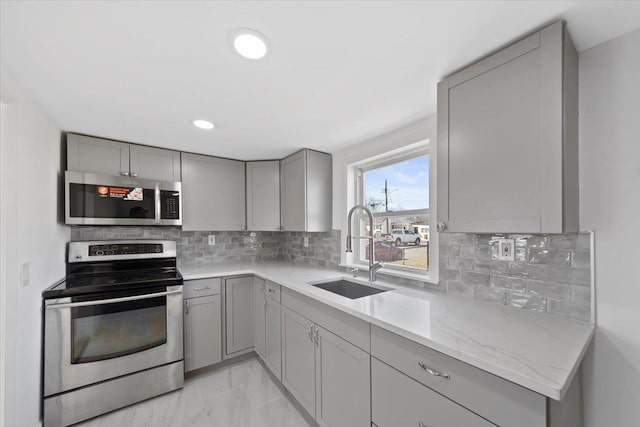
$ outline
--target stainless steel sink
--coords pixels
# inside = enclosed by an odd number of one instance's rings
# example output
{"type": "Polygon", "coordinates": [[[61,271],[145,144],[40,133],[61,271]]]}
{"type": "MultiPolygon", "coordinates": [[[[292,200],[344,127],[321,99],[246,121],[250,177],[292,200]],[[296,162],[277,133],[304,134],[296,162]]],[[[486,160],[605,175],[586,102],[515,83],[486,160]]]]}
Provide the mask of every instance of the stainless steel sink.
{"type": "Polygon", "coordinates": [[[338,279],[329,281],[312,284],[312,286],[317,287],[342,296],[352,299],[356,299],[388,291],[392,289],[381,287],[375,287],[348,280],[344,279],[338,279]]]}

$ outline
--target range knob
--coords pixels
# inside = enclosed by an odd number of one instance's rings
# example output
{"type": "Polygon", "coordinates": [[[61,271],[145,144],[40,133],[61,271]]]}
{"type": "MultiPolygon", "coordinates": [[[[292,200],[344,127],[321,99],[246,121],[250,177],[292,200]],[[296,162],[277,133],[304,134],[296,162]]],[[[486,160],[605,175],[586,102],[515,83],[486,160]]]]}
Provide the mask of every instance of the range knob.
{"type": "Polygon", "coordinates": [[[96,252],[96,256],[97,255],[99,256],[104,255],[104,251],[102,250],[97,250],[96,252]]]}

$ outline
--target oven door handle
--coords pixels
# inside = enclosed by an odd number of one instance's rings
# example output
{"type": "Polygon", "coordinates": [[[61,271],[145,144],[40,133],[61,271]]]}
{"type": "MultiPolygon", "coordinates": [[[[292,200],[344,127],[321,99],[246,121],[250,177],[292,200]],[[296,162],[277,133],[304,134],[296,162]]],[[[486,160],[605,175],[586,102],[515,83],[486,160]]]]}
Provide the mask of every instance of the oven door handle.
{"type": "Polygon", "coordinates": [[[123,302],[139,300],[176,294],[182,293],[182,289],[173,290],[164,292],[148,294],[138,295],[126,297],[107,299],[90,301],[86,301],[70,303],[62,303],[47,305],[46,308],[49,309],[58,309],[78,307],[87,306],[99,305],[123,302]]]}

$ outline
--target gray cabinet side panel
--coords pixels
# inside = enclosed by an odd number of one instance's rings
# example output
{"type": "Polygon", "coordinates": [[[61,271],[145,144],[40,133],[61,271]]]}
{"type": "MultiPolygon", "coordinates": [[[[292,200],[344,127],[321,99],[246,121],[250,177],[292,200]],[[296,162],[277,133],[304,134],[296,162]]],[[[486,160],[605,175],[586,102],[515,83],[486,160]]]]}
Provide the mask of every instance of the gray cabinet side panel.
{"type": "Polygon", "coordinates": [[[563,108],[564,115],[563,140],[563,197],[564,223],[563,232],[577,233],[579,229],[579,173],[578,169],[579,155],[579,138],[578,123],[579,99],[578,55],[575,47],[565,28],[564,35],[564,85],[563,108]]]}
{"type": "Polygon", "coordinates": [[[316,232],[331,231],[332,209],[332,162],[331,155],[310,150],[307,150],[307,187],[306,191],[307,219],[307,231],[316,232]]]}
{"type": "Polygon", "coordinates": [[[539,163],[539,174],[541,227],[540,231],[544,233],[561,233],[563,229],[562,206],[562,184],[563,140],[562,121],[563,113],[562,109],[563,79],[562,71],[563,57],[562,43],[563,39],[563,22],[558,22],[540,31],[539,96],[540,131],[538,145],[540,150],[539,157],[544,160],[539,163]]]}
{"type": "Polygon", "coordinates": [[[281,160],[280,164],[281,182],[281,223],[284,231],[306,231],[306,151],[301,151],[281,160]]]}
{"type": "Polygon", "coordinates": [[[437,168],[437,209],[438,221],[448,226],[449,218],[449,184],[448,180],[449,168],[449,82],[447,78],[437,84],[437,142],[436,146],[437,168]]]}

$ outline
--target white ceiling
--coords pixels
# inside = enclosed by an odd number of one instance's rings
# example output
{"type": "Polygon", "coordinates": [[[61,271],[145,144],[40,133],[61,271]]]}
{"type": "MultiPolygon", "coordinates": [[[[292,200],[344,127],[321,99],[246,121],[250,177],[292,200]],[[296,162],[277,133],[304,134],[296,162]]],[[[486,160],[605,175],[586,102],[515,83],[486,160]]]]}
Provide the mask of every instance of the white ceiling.
{"type": "Polygon", "coordinates": [[[65,130],[187,151],[243,159],[278,158],[304,147],[332,152],[436,113],[436,82],[445,75],[519,37],[557,19],[564,18],[579,51],[640,27],[640,2],[590,1],[524,1],[502,2],[473,1],[391,2],[257,2],[119,1],[83,2],[72,1],[2,2],[0,12],[0,61],[3,67],[46,108],[65,130]],[[227,35],[237,28],[252,28],[266,35],[271,47],[268,57],[257,62],[243,59],[231,50],[227,35]],[[212,120],[217,127],[211,131],[198,130],[190,123],[196,118],[212,120]]]}

